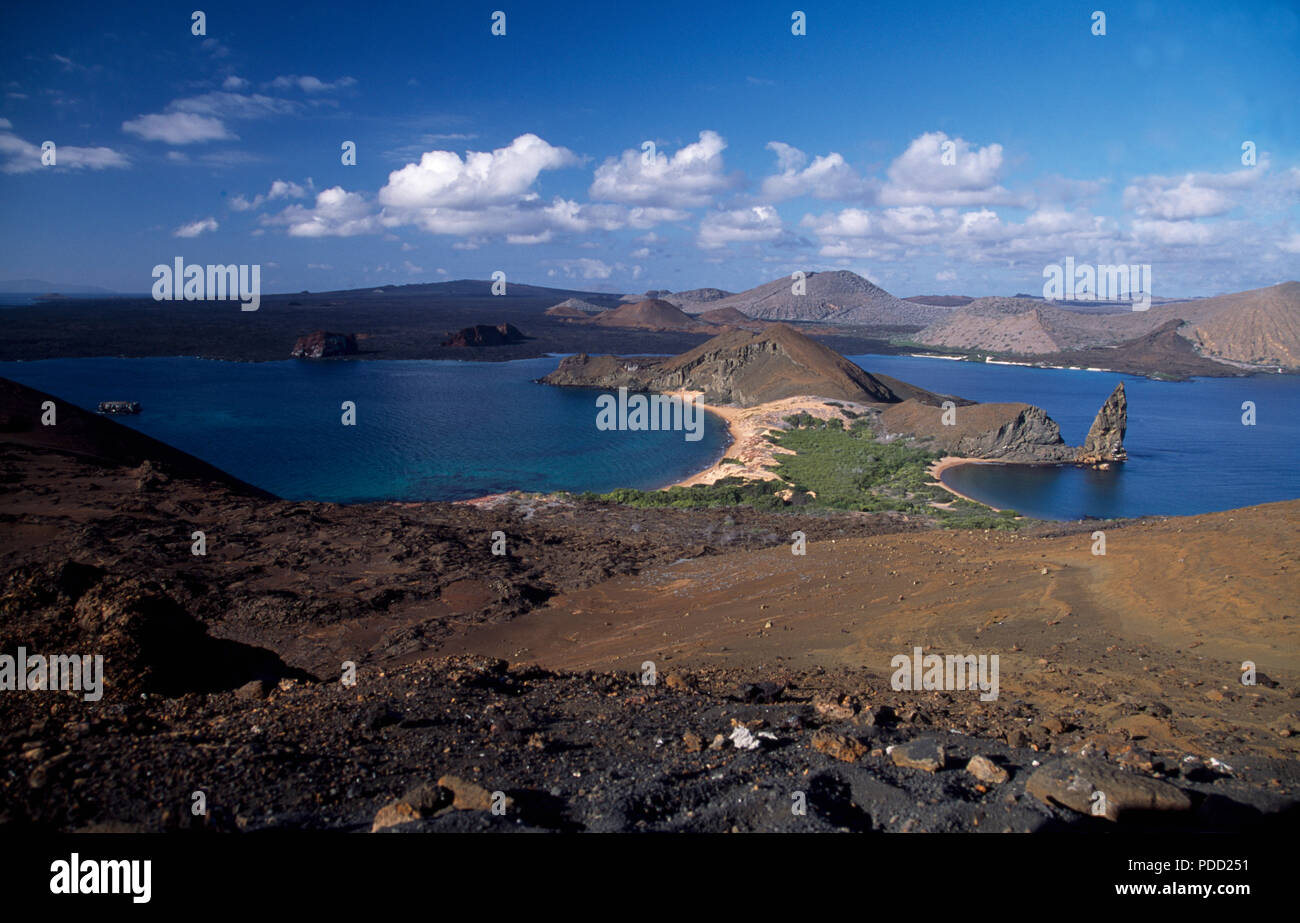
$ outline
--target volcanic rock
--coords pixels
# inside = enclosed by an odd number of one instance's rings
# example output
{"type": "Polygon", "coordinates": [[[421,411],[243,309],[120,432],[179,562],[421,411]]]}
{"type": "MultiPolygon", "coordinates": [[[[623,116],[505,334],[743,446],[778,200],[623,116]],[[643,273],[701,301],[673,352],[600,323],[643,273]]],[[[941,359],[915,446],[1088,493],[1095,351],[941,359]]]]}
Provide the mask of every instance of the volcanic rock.
{"type": "Polygon", "coordinates": [[[1119,382],[1098,413],[1076,458],[1079,464],[1101,466],[1114,462],[1124,461],[1127,457],[1123,444],[1127,421],[1127,405],[1124,383],[1119,382]]]}
{"type": "Polygon", "coordinates": [[[1000,784],[1006,782],[1010,776],[1006,770],[996,764],[986,756],[976,755],[969,760],[965,770],[980,781],[987,784],[1000,784]]]}
{"type": "Polygon", "coordinates": [[[943,397],[893,379],[872,375],[827,347],[784,324],[771,324],[760,332],[737,330],[724,333],[681,355],[667,359],[577,355],[564,359],[556,370],[542,379],[547,384],[655,391],[702,391],[707,402],[748,406],[800,395],[814,395],[830,399],[885,403],[911,398],[938,405],[943,397]]]}
{"type": "Polygon", "coordinates": [[[1068,759],[1046,764],[1034,772],[1026,783],[1026,791],[1046,804],[1056,803],[1080,813],[1089,815],[1103,807],[1105,811],[1097,814],[1116,822],[1130,812],[1189,811],[1192,803],[1186,793],[1171,784],[1133,772],[1117,769],[1098,759],[1068,759]],[[1093,797],[1096,792],[1101,792],[1104,798],[1093,797]]]}
{"type": "Polygon", "coordinates": [[[828,729],[820,729],[812,735],[811,744],[814,749],[843,762],[855,762],[868,752],[868,747],[856,739],[850,736],[836,733],[828,729]]]}
{"type": "Polygon", "coordinates": [[[299,338],[295,341],[290,357],[315,359],[357,354],[358,350],[355,334],[338,334],[319,330],[299,338]]]}
{"type": "Polygon", "coordinates": [[[946,762],[946,754],[941,744],[932,739],[922,739],[894,746],[890,752],[891,758],[895,765],[905,768],[912,768],[934,773],[943,768],[946,762]]]}
{"type": "Polygon", "coordinates": [[[474,325],[449,334],[441,345],[445,347],[487,347],[509,345],[523,342],[527,338],[519,329],[508,323],[503,323],[495,326],[485,325],[474,325]]]}

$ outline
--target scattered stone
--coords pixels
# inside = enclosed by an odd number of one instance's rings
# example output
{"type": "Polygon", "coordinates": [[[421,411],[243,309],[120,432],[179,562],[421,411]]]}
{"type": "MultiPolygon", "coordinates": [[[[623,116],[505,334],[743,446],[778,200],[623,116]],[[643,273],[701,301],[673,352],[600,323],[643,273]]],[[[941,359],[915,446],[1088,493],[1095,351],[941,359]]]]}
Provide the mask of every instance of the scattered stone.
{"type": "Polygon", "coordinates": [[[237,689],[235,693],[236,698],[247,701],[259,700],[265,698],[269,692],[270,688],[270,684],[261,679],[256,679],[245,684],[237,689]]]}
{"type": "Polygon", "coordinates": [[[819,696],[814,698],[814,708],[817,714],[828,720],[836,721],[852,719],[857,709],[849,696],[832,695],[830,696],[819,696]]]}
{"type": "Polygon", "coordinates": [[[999,766],[986,756],[976,755],[970,759],[965,770],[981,782],[989,784],[1001,784],[1009,780],[1009,774],[1005,769],[999,766]]]}
{"type": "MultiPolygon", "coordinates": [[[[456,776],[445,775],[438,779],[438,786],[451,792],[453,796],[452,807],[458,810],[473,810],[486,811],[492,808],[492,793],[477,784],[456,776]]],[[[506,796],[505,803],[507,809],[513,806],[513,800],[506,796]]]]}
{"type": "Polygon", "coordinates": [[[859,712],[853,719],[856,724],[867,727],[879,727],[893,722],[896,717],[892,707],[885,705],[876,705],[859,712]]]}
{"type": "Polygon", "coordinates": [[[723,749],[727,741],[727,737],[720,733],[716,734],[709,746],[709,749],[714,751],[723,749]]]}
{"type": "Polygon", "coordinates": [[[769,681],[745,684],[740,688],[740,696],[744,701],[762,704],[770,704],[776,702],[780,697],[784,689],[782,685],[769,681]]]}
{"type": "Polygon", "coordinates": [[[684,749],[688,753],[697,753],[701,751],[703,747],[703,740],[701,736],[692,731],[687,731],[683,736],[684,749]]]}
{"type": "Polygon", "coordinates": [[[1191,801],[1187,794],[1174,785],[1133,772],[1121,771],[1097,759],[1064,759],[1045,764],[1032,774],[1026,784],[1026,791],[1046,804],[1058,804],[1085,815],[1092,815],[1095,802],[1094,791],[1104,794],[1105,817],[1118,822],[1126,813],[1154,811],[1186,812],[1191,809],[1191,801]]]}
{"type": "Polygon", "coordinates": [[[905,768],[912,768],[934,773],[943,768],[946,762],[946,755],[941,744],[933,739],[922,739],[894,746],[890,751],[890,755],[895,765],[905,768]]]}
{"type": "Polygon", "coordinates": [[[371,832],[375,832],[435,814],[452,806],[453,793],[441,785],[430,785],[424,784],[410,790],[399,799],[384,806],[378,811],[374,819],[371,832]]]}
{"type": "Polygon", "coordinates": [[[675,672],[668,674],[665,678],[665,685],[671,689],[683,691],[689,691],[691,687],[689,681],[680,674],[675,672]]]}
{"type": "Polygon", "coordinates": [[[851,736],[838,734],[828,729],[820,729],[813,734],[811,744],[814,749],[836,759],[846,762],[855,762],[867,753],[868,749],[865,745],[851,736]]]}

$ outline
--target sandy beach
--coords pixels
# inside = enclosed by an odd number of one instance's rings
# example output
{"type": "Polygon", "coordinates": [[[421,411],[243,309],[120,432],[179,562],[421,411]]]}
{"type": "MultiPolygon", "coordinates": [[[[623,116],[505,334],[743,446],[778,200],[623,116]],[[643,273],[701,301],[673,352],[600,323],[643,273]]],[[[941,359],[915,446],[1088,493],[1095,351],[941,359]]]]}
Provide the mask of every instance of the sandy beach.
{"type": "Polygon", "coordinates": [[[931,465],[927,472],[935,481],[943,489],[956,497],[980,504],[999,512],[1000,510],[954,489],[943,481],[942,476],[943,472],[951,468],[967,464],[991,464],[990,460],[977,458],[952,456],[945,456],[931,465]]]}
{"type": "MultiPolygon", "coordinates": [[[[849,402],[838,402],[842,407],[829,406],[825,397],[798,396],[748,407],[716,406],[700,402],[699,406],[723,418],[728,426],[730,443],[723,457],[709,467],[685,479],[664,487],[706,485],[727,477],[740,477],[749,479],[772,480],[776,477],[768,468],[775,463],[777,454],[795,454],[779,447],[762,437],[767,433],[784,429],[783,418],[803,412],[825,420],[835,416],[847,423],[851,419],[841,411],[845,409],[861,414],[868,406],[849,402]]],[[[699,392],[671,392],[684,399],[697,396],[699,392]]]]}

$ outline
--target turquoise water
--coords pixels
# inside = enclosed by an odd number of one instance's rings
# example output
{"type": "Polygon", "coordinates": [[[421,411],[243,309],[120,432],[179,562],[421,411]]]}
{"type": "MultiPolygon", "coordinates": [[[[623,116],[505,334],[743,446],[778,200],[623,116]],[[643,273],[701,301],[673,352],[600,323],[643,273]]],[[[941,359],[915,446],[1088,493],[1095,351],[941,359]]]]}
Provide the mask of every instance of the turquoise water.
{"type": "Polygon", "coordinates": [[[546,358],[497,363],[442,361],[361,361],[236,363],[189,358],[92,358],[0,363],[0,375],[93,410],[101,399],[140,400],[143,414],[114,419],[209,462],[243,480],[285,498],[348,502],[368,500],[457,500],[510,490],[606,491],[618,487],[658,488],[704,468],[723,454],[727,432],[721,419],[705,413],[703,439],[690,443],[683,432],[599,431],[596,427],[596,391],[536,385],[535,379],[555,369],[559,359],[546,358]],[[341,425],[343,401],[356,403],[356,426],[341,425]]]}
{"type": "Polygon", "coordinates": [[[1065,441],[1073,445],[1081,444],[1099,408],[1119,381],[1124,381],[1128,400],[1127,463],[1102,471],[1063,466],[968,465],[948,470],[943,480],[955,489],[991,505],[1045,519],[1196,514],[1300,497],[1300,376],[1265,375],[1243,378],[1163,382],[1114,373],[1040,369],[909,357],[868,355],[849,357],[861,366],[930,389],[983,402],[1028,402],[1042,407],[1060,426],[1065,441]],[[1255,402],[1256,425],[1242,425],[1242,403],[1255,402]]]}

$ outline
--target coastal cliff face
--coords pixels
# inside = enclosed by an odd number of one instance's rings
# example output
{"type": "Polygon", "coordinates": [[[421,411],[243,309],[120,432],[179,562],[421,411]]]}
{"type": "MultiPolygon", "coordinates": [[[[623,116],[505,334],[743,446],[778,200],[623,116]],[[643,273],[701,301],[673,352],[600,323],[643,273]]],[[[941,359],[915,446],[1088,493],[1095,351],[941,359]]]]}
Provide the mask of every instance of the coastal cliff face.
{"type": "Polygon", "coordinates": [[[1030,463],[1071,461],[1078,450],[1064,443],[1058,424],[1039,407],[1021,403],[991,403],[957,407],[948,415],[940,408],[908,401],[885,410],[880,417],[887,434],[904,435],[929,440],[936,450],[955,456],[1030,463]]]}
{"type": "Polygon", "coordinates": [[[1124,461],[1127,457],[1123,444],[1127,423],[1127,404],[1124,383],[1120,382],[1099,411],[1075,460],[1078,464],[1102,467],[1108,467],[1110,463],[1124,461]]]}
{"type": "Polygon", "coordinates": [[[291,353],[292,358],[324,358],[356,354],[358,350],[355,334],[340,334],[323,331],[316,331],[296,340],[291,353]]]}

